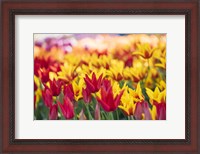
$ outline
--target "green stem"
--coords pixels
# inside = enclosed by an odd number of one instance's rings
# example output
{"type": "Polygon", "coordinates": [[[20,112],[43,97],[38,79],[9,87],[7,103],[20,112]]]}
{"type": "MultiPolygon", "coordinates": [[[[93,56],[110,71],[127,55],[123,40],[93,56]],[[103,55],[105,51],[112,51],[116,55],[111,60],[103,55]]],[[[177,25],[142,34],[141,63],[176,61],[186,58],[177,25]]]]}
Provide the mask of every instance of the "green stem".
{"type": "Polygon", "coordinates": [[[89,104],[86,104],[86,109],[88,113],[88,116],[89,120],[93,120],[93,118],[90,112],[89,108],[89,104]]]}
{"type": "Polygon", "coordinates": [[[75,120],[77,120],[77,116],[75,111],[74,121],[75,120]]]}
{"type": "Polygon", "coordinates": [[[149,59],[147,59],[147,63],[148,65],[147,70],[147,74],[144,82],[145,84],[148,77],[150,69],[150,66],[149,59]]]}
{"type": "Polygon", "coordinates": [[[119,114],[117,109],[116,112],[117,120],[119,120],[119,114]]]}
{"type": "Polygon", "coordinates": [[[110,120],[114,120],[113,113],[111,111],[109,114],[110,120]]]}
{"type": "Polygon", "coordinates": [[[130,120],[134,120],[134,116],[132,114],[130,117],[130,120]]]}
{"type": "Polygon", "coordinates": [[[101,111],[102,115],[102,117],[103,115],[106,121],[108,118],[107,114],[103,111],[102,113],[101,111]]]}

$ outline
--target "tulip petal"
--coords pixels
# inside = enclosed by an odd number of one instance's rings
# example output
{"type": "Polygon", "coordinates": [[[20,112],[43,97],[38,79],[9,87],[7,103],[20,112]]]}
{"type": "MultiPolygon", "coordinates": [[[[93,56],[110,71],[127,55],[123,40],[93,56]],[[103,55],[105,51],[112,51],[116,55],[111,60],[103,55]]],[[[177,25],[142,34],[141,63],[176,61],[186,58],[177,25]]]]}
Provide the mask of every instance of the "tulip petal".
{"type": "Polygon", "coordinates": [[[49,120],[57,120],[58,114],[58,108],[57,104],[53,104],[50,108],[49,115],[49,120]]]}
{"type": "Polygon", "coordinates": [[[87,75],[86,76],[84,79],[86,83],[87,87],[91,92],[95,92],[95,87],[91,82],[87,75]]]}
{"type": "Polygon", "coordinates": [[[124,92],[124,90],[122,90],[119,95],[116,96],[114,100],[114,105],[117,106],[119,105],[120,101],[121,98],[124,92]]]}
{"type": "Polygon", "coordinates": [[[134,115],[137,120],[141,120],[142,118],[143,110],[142,105],[139,101],[136,105],[136,109],[135,110],[134,115]]]}
{"type": "Polygon", "coordinates": [[[150,110],[149,107],[148,102],[144,101],[143,103],[143,107],[145,118],[145,120],[152,120],[152,118],[151,114],[149,110],[150,110]]]}
{"type": "Polygon", "coordinates": [[[97,100],[101,105],[104,110],[108,112],[110,111],[110,106],[108,104],[97,97],[97,100]]]}
{"type": "Polygon", "coordinates": [[[79,120],[87,120],[87,119],[84,113],[83,109],[82,109],[79,115],[79,120]]]}
{"type": "Polygon", "coordinates": [[[86,103],[90,103],[91,101],[91,94],[87,88],[84,89],[84,87],[82,91],[83,99],[85,102],[86,103]]]}

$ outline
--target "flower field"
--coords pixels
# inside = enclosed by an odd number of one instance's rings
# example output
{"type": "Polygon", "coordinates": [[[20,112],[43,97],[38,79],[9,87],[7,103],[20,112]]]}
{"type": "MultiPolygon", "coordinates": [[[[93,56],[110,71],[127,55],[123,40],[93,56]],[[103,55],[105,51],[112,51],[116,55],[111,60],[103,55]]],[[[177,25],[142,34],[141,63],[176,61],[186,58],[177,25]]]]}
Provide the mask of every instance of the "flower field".
{"type": "Polygon", "coordinates": [[[34,39],[34,119],[37,120],[166,120],[166,34],[75,34],[67,34],[47,36],[43,36],[45,34],[35,34],[34,39]],[[42,36],[42,39],[37,37],[42,36]]]}

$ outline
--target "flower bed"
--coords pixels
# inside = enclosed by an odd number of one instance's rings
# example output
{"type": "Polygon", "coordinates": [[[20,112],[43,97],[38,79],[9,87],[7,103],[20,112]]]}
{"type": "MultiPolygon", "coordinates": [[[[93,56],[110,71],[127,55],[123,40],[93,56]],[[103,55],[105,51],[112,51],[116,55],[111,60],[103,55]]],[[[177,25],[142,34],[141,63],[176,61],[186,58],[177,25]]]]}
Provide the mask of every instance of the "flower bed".
{"type": "Polygon", "coordinates": [[[40,40],[35,40],[34,44],[34,118],[38,120],[97,120],[166,120],[166,35],[162,34],[153,34],[149,35],[143,34],[132,34],[128,35],[112,34],[67,34],[62,36],[50,37],[40,40]]]}

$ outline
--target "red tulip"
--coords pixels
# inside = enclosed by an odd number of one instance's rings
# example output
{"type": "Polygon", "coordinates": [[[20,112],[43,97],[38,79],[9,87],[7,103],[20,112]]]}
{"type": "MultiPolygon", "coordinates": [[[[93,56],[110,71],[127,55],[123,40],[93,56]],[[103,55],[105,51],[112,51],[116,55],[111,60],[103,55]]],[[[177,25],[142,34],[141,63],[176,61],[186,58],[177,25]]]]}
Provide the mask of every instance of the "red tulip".
{"type": "Polygon", "coordinates": [[[64,101],[62,105],[59,101],[57,102],[62,112],[63,116],[67,119],[72,119],[74,116],[75,115],[74,110],[73,104],[68,97],[64,97],[64,101]]]}
{"type": "Polygon", "coordinates": [[[58,114],[58,105],[56,104],[52,104],[54,105],[51,105],[49,113],[49,120],[57,120],[58,114]]]}
{"type": "Polygon", "coordinates": [[[164,102],[158,103],[154,102],[154,104],[156,107],[157,115],[156,119],[161,120],[166,120],[166,103],[164,102]]]}
{"type": "Polygon", "coordinates": [[[101,86],[101,85],[103,74],[100,75],[98,79],[97,78],[95,74],[96,73],[92,73],[92,79],[89,78],[87,74],[86,73],[86,77],[84,79],[87,87],[90,92],[93,93],[98,92],[101,86]]]}
{"type": "Polygon", "coordinates": [[[42,68],[44,69],[41,69],[38,71],[40,79],[41,79],[42,83],[45,83],[49,81],[49,69],[48,69],[42,68]]]}
{"type": "Polygon", "coordinates": [[[135,110],[134,115],[137,120],[141,120],[142,119],[143,109],[143,104],[142,103],[144,102],[138,102],[137,101],[135,110]]]}
{"type": "Polygon", "coordinates": [[[110,80],[106,79],[105,78],[102,82],[102,85],[106,91],[111,87],[112,87],[110,80]]]}
{"type": "Polygon", "coordinates": [[[152,120],[152,116],[149,110],[150,110],[148,103],[149,102],[144,101],[143,104],[143,111],[145,116],[145,120],[152,120]]]}
{"type": "Polygon", "coordinates": [[[72,101],[74,100],[74,93],[73,89],[72,84],[68,84],[67,86],[64,86],[64,96],[67,97],[72,101]]]}
{"type": "Polygon", "coordinates": [[[142,120],[143,117],[145,120],[152,120],[152,116],[149,110],[150,109],[148,103],[149,102],[143,101],[142,102],[138,102],[137,101],[135,110],[134,115],[137,120],[142,120]]]}
{"type": "Polygon", "coordinates": [[[91,101],[91,95],[90,91],[86,88],[84,89],[83,87],[82,93],[84,102],[86,103],[90,103],[91,101]]]}
{"type": "Polygon", "coordinates": [[[50,79],[50,88],[52,92],[53,97],[54,96],[58,96],[59,95],[61,90],[61,86],[62,84],[60,80],[55,80],[54,78],[52,82],[50,79]]]}
{"type": "Polygon", "coordinates": [[[110,81],[108,82],[106,79],[103,83],[103,84],[100,90],[101,90],[101,100],[97,95],[97,99],[98,101],[101,105],[104,110],[108,112],[115,111],[117,108],[120,102],[120,100],[124,91],[123,89],[120,93],[121,94],[116,95],[116,97],[113,96],[113,93],[111,83],[109,83],[110,81]],[[110,85],[109,87],[107,86],[110,85]]]}
{"type": "Polygon", "coordinates": [[[47,88],[45,88],[43,92],[42,90],[42,94],[43,100],[46,106],[49,107],[52,105],[53,99],[51,90],[47,88]]]}

